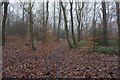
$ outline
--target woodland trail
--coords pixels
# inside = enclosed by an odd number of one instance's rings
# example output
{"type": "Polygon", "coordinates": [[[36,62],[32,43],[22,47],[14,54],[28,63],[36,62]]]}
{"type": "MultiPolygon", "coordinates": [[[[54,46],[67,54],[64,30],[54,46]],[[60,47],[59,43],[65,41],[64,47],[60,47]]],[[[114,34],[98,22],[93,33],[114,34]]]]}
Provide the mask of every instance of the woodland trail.
{"type": "MultiPolygon", "coordinates": [[[[62,75],[61,71],[60,73],[61,70],[59,70],[63,67],[62,66],[65,62],[64,63],[65,59],[65,58],[64,54],[66,53],[64,53],[66,49],[66,45],[67,45],[65,41],[63,42],[61,42],[59,46],[52,52],[45,57],[46,62],[48,70],[49,71],[50,71],[49,68],[50,64],[49,66],[49,62],[48,64],[47,61],[51,61],[54,65],[55,64],[54,70],[56,75],[54,76],[57,77],[61,77],[62,75]]],[[[49,74],[50,74],[50,72],[46,73],[49,74]]]]}
{"type": "Polygon", "coordinates": [[[38,47],[36,51],[32,51],[30,41],[21,40],[16,38],[16,39],[10,37],[9,39],[8,37],[9,42],[7,42],[6,46],[3,47],[2,58],[2,74],[5,79],[5,77],[16,78],[118,78],[119,74],[118,71],[118,67],[120,67],[119,63],[119,59],[118,55],[114,55],[94,53],[81,52],[81,49],[71,49],[67,46],[67,42],[65,41],[61,41],[60,43],[54,42],[52,42],[48,44],[43,44],[40,42],[38,42],[38,47]]]}

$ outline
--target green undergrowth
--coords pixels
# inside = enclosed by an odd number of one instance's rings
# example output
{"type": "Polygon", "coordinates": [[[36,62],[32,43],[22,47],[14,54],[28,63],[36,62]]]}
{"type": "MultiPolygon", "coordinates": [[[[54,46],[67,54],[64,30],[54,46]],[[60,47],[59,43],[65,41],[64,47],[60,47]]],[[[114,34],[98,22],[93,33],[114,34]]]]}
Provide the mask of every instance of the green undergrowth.
{"type": "Polygon", "coordinates": [[[93,51],[100,53],[105,53],[114,54],[118,53],[118,49],[115,47],[106,47],[100,46],[96,46],[95,50],[93,51]]]}

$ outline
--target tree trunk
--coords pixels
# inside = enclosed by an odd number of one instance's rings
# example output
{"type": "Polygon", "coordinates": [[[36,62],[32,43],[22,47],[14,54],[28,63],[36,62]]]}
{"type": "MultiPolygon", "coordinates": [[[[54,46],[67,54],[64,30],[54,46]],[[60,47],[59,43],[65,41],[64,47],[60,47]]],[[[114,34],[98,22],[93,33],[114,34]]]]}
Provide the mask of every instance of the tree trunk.
{"type": "Polygon", "coordinates": [[[79,5],[76,4],[76,12],[78,24],[77,35],[77,39],[78,37],[77,42],[80,42],[81,36],[80,38],[81,34],[80,28],[81,22],[81,16],[82,10],[84,6],[84,2],[82,2],[82,6],[81,9],[79,5]],[[78,10],[77,11],[77,6],[78,6],[78,10]]]}
{"type": "Polygon", "coordinates": [[[29,15],[29,20],[30,32],[31,36],[32,48],[35,52],[36,49],[36,43],[35,36],[33,30],[33,22],[32,11],[32,7],[31,2],[29,2],[29,6],[30,10],[29,15]]]}
{"type": "Polygon", "coordinates": [[[119,5],[120,7],[119,2],[116,2],[116,9],[117,19],[118,31],[118,53],[120,53],[120,9],[119,5]]]}
{"type": "Polygon", "coordinates": [[[56,28],[55,17],[55,1],[54,4],[54,39],[56,35],[56,28]]]}
{"type": "Polygon", "coordinates": [[[48,8],[49,2],[47,2],[46,9],[47,16],[46,17],[46,26],[48,24],[48,20],[49,14],[48,8]]]}
{"type": "Polygon", "coordinates": [[[44,18],[45,18],[44,15],[44,1],[43,3],[43,34],[44,32],[43,37],[43,43],[46,43],[47,39],[47,31],[48,21],[49,13],[48,8],[49,2],[47,0],[46,5],[46,21],[44,18]],[[45,21],[45,22],[44,23],[44,21],[45,21]]]}
{"type": "Polygon", "coordinates": [[[24,24],[24,17],[25,13],[24,9],[25,1],[23,4],[22,15],[22,20],[24,24]]]}
{"type": "Polygon", "coordinates": [[[43,43],[45,43],[45,35],[46,37],[45,30],[45,23],[44,10],[44,0],[43,1],[43,43]]]}
{"type": "Polygon", "coordinates": [[[92,32],[93,36],[93,50],[95,50],[95,45],[96,41],[95,37],[96,39],[96,23],[95,18],[96,6],[96,1],[94,4],[94,8],[93,19],[92,24],[93,30],[93,34],[92,32]]]}
{"type": "Polygon", "coordinates": [[[74,27],[73,19],[73,15],[72,10],[73,6],[73,2],[70,2],[70,9],[71,21],[71,29],[73,42],[74,47],[77,47],[77,44],[75,38],[74,32],[74,28],[73,25],[74,27]]]}
{"type": "Polygon", "coordinates": [[[2,24],[2,46],[5,46],[5,27],[7,15],[7,11],[8,7],[7,9],[9,3],[7,2],[2,3],[4,4],[4,12],[2,24]]]}
{"type": "Polygon", "coordinates": [[[57,36],[58,38],[58,42],[60,42],[60,30],[61,18],[61,7],[59,2],[60,13],[59,11],[59,15],[58,28],[58,32],[57,36]]]}
{"type": "Polygon", "coordinates": [[[103,46],[107,47],[108,45],[108,38],[107,33],[108,35],[107,28],[107,18],[106,20],[107,16],[106,11],[106,6],[105,2],[102,2],[102,7],[103,11],[102,9],[103,15],[103,46]]]}
{"type": "MultiPolygon", "coordinates": [[[[0,2],[0,26],[2,26],[1,19],[2,21],[2,2],[0,2]]],[[[2,46],[2,34],[0,34],[0,46],[2,46]]],[[[2,27],[0,27],[0,33],[2,33],[2,27]]]]}
{"type": "Polygon", "coordinates": [[[60,2],[63,12],[64,17],[64,21],[66,34],[68,44],[71,49],[72,47],[69,37],[69,32],[67,22],[66,11],[65,7],[64,7],[62,2],[60,2]]]}
{"type": "Polygon", "coordinates": [[[46,7],[46,19],[45,32],[45,41],[47,41],[47,32],[48,24],[49,12],[48,8],[49,2],[47,0],[46,7]]]}

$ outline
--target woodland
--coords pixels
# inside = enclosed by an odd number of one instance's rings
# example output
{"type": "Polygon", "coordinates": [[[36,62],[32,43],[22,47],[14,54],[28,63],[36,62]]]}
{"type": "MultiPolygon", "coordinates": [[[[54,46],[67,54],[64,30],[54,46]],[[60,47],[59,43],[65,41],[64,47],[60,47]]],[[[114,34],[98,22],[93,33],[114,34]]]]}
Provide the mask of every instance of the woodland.
{"type": "Polygon", "coordinates": [[[3,80],[9,80],[6,78],[23,79],[21,80],[33,78],[53,79],[60,78],[60,79],[73,78],[97,78],[112,79],[110,78],[119,79],[120,77],[120,20],[120,2],[116,0],[107,1],[103,0],[99,1],[92,1],[92,2],[81,0],[72,0],[64,1],[60,0],[56,1],[44,0],[40,1],[34,0],[28,0],[28,2],[23,0],[14,1],[8,0],[6,2],[3,0],[0,4],[0,47],[2,50],[1,54],[2,58],[1,59],[0,65],[2,68],[2,72],[1,70],[3,80]]]}

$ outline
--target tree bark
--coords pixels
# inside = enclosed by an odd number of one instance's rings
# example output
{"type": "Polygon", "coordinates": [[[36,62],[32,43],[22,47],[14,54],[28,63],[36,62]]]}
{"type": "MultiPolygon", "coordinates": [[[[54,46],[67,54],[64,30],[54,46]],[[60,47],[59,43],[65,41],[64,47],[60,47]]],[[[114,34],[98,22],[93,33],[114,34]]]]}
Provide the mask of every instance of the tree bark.
{"type": "Polygon", "coordinates": [[[70,9],[71,21],[71,29],[73,42],[74,47],[77,47],[77,44],[75,38],[74,32],[74,28],[73,17],[73,12],[72,14],[73,6],[73,2],[70,2],[70,9]]]}
{"type": "Polygon", "coordinates": [[[22,20],[24,24],[24,17],[25,13],[24,9],[25,1],[23,4],[22,15],[22,20]]]}
{"type": "Polygon", "coordinates": [[[54,4],[54,39],[56,35],[56,28],[55,17],[55,1],[54,4]]]}
{"type": "Polygon", "coordinates": [[[104,2],[102,2],[102,7],[103,11],[102,9],[103,15],[103,46],[107,47],[108,45],[108,37],[107,34],[108,36],[107,27],[107,21],[106,17],[107,19],[106,8],[106,3],[104,2]]]}
{"type": "MultiPolygon", "coordinates": [[[[1,24],[2,20],[2,2],[0,2],[0,26],[2,26],[2,22],[1,24]]],[[[2,46],[2,27],[0,27],[0,46],[2,46]]]]}
{"type": "MultiPolygon", "coordinates": [[[[44,34],[43,35],[44,35],[44,38],[43,38],[43,43],[45,43],[47,41],[47,27],[48,27],[48,17],[49,17],[49,11],[48,8],[49,6],[48,5],[49,5],[49,2],[48,1],[46,2],[46,20],[45,20],[45,24],[43,23],[44,34]]],[[[43,4],[43,22],[44,22],[44,4],[43,4]]],[[[44,3],[44,2],[43,2],[44,3]]]]}
{"type": "Polygon", "coordinates": [[[46,9],[47,16],[46,17],[46,24],[48,24],[48,22],[49,12],[48,8],[49,2],[47,2],[46,9]]]}
{"type": "Polygon", "coordinates": [[[31,36],[32,48],[35,52],[36,49],[36,43],[35,36],[33,30],[33,21],[32,10],[32,6],[30,1],[29,4],[29,9],[30,7],[29,15],[29,22],[30,32],[31,36]]]}
{"type": "Polygon", "coordinates": [[[94,4],[94,10],[92,23],[93,31],[92,35],[93,33],[93,50],[95,50],[95,45],[96,41],[95,37],[96,39],[96,22],[95,18],[96,6],[96,1],[94,4]]]}
{"type": "Polygon", "coordinates": [[[119,5],[120,7],[119,2],[116,2],[116,9],[117,19],[118,31],[118,53],[120,53],[120,9],[119,5]]]}
{"type": "Polygon", "coordinates": [[[57,36],[58,38],[58,42],[60,42],[60,30],[61,18],[61,7],[59,2],[59,8],[60,8],[59,12],[60,10],[59,15],[58,28],[58,32],[57,36]]]}
{"type": "Polygon", "coordinates": [[[43,43],[45,43],[45,35],[46,37],[45,32],[45,22],[44,9],[44,0],[43,1],[43,43]]]}
{"type": "Polygon", "coordinates": [[[82,2],[82,6],[81,9],[79,5],[76,4],[76,12],[78,24],[77,35],[77,39],[78,37],[77,42],[80,42],[81,36],[80,38],[81,34],[80,28],[81,22],[81,16],[82,10],[84,6],[84,2],[82,2]],[[78,6],[78,10],[77,11],[77,6],[78,6]]]}
{"type": "Polygon", "coordinates": [[[63,12],[64,20],[65,28],[67,40],[69,47],[72,48],[72,45],[69,38],[69,32],[67,22],[66,11],[65,7],[64,7],[62,2],[60,2],[63,12]]]}
{"type": "Polygon", "coordinates": [[[10,3],[7,2],[2,3],[4,4],[4,12],[2,24],[2,46],[5,46],[5,27],[7,15],[8,4],[10,3]]]}

